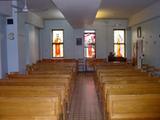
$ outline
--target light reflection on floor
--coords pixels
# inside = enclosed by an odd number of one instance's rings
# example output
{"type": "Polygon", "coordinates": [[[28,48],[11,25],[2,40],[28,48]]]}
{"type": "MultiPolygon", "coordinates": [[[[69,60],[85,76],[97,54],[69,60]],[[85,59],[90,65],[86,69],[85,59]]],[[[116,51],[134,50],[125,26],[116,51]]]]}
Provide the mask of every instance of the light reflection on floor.
{"type": "Polygon", "coordinates": [[[76,83],[75,88],[73,95],[71,106],[71,108],[69,116],[69,120],[102,120],[102,116],[101,114],[99,105],[97,96],[93,79],[93,73],[81,73],[78,75],[78,79],[76,83]]]}

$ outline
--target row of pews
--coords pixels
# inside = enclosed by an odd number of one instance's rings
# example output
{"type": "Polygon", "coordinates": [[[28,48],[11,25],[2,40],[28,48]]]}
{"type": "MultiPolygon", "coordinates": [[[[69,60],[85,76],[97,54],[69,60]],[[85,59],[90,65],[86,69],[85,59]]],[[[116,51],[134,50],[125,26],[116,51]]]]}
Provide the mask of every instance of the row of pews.
{"type": "Polygon", "coordinates": [[[142,72],[139,70],[128,64],[117,64],[111,63],[113,64],[107,64],[99,65],[95,66],[96,71],[95,80],[97,91],[102,107],[103,107],[104,117],[105,120],[160,120],[160,78],[151,76],[146,73],[147,72],[142,72]]]}
{"type": "Polygon", "coordinates": [[[76,61],[72,60],[73,61],[59,61],[47,60],[43,60],[41,61],[40,61],[36,64],[27,67],[27,70],[25,75],[17,73],[13,73],[8,75],[7,79],[0,80],[0,120],[65,120],[67,117],[67,113],[69,109],[72,95],[72,90],[73,92],[74,86],[75,78],[77,70],[76,69],[77,65],[76,61]]]}

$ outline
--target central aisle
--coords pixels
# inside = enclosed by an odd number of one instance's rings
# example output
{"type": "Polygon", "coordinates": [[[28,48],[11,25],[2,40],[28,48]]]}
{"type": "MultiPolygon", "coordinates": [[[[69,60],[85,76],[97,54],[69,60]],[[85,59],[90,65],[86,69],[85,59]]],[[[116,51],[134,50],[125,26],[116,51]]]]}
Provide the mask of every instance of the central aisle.
{"type": "Polygon", "coordinates": [[[100,109],[96,92],[95,85],[93,79],[93,73],[79,73],[77,77],[78,80],[76,81],[75,90],[73,93],[73,95],[71,105],[71,109],[69,117],[69,120],[102,120],[102,116],[100,110],[100,109]]]}

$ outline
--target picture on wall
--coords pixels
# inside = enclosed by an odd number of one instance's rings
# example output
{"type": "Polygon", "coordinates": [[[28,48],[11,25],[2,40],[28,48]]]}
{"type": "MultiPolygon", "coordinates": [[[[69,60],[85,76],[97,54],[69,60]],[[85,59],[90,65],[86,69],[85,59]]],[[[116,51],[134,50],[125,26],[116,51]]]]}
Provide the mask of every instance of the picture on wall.
{"type": "Polygon", "coordinates": [[[77,46],[82,45],[82,38],[76,38],[76,44],[77,46]]]}
{"type": "Polygon", "coordinates": [[[51,56],[55,58],[56,56],[56,58],[61,57],[63,57],[63,34],[64,34],[62,29],[54,29],[53,32],[52,49],[52,53],[54,53],[52,55],[54,56],[51,56]]]}

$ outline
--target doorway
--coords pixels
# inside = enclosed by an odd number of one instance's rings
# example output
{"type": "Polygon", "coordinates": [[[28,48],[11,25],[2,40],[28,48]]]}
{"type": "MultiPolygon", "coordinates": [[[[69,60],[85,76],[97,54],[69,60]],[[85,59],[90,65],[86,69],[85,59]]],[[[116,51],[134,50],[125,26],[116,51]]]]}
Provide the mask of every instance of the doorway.
{"type": "Polygon", "coordinates": [[[93,71],[94,69],[93,65],[93,61],[96,57],[96,31],[94,30],[85,30],[84,33],[84,52],[85,66],[85,71],[93,71]]]}

